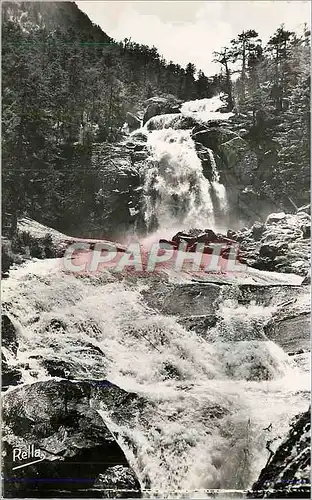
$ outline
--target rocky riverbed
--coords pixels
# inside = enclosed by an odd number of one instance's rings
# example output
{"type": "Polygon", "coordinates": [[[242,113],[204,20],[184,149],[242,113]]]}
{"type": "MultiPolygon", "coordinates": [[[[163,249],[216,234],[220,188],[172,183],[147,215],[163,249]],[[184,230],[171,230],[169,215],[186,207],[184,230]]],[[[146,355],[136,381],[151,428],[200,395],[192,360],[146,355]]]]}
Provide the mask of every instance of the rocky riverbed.
{"type": "MultiPolygon", "coordinates": [[[[49,497],[53,496],[108,497],[149,496],[157,493],[167,497],[172,490],[203,492],[210,488],[245,490],[253,486],[255,498],[265,476],[265,488],[283,488],[280,470],[288,470],[288,459],[284,451],[292,418],[299,412],[306,412],[309,404],[309,332],[310,302],[309,287],[300,275],[264,271],[250,268],[233,277],[218,273],[197,276],[190,268],[180,273],[164,269],[163,273],[144,277],[105,270],[100,273],[82,276],[63,271],[57,259],[29,260],[12,268],[3,283],[3,390],[5,466],[5,489],[7,496],[49,497]],[[31,445],[40,450],[42,461],[24,468],[13,470],[13,449],[32,450],[31,445]]],[[[306,459],[294,463],[284,477],[306,477],[306,459]]],[[[299,425],[297,434],[291,431],[291,446],[297,451],[308,438],[307,427],[302,433],[299,425]]],[[[20,227],[32,234],[47,234],[49,228],[21,220],[20,227]]],[[[55,245],[73,240],[50,231],[55,245]]],[[[278,234],[280,223],[269,219],[264,226],[278,234]]],[[[283,494],[291,497],[299,486],[291,483],[283,494]]],[[[308,489],[306,482],[302,491],[305,496],[308,489]]]]}

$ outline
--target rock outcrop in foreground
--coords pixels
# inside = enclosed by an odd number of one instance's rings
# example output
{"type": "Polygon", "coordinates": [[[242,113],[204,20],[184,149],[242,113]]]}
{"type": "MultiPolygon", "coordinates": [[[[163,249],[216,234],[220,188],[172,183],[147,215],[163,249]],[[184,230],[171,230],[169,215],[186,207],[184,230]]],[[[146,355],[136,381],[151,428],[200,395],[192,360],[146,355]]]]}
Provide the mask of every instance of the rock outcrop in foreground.
{"type": "Polygon", "coordinates": [[[310,409],[306,412],[297,416],[287,437],[278,448],[260,474],[259,478],[254,484],[251,492],[248,493],[248,498],[310,498],[310,429],[311,425],[310,420],[310,409]]]}
{"type": "Polygon", "coordinates": [[[5,455],[3,467],[4,479],[4,496],[8,498],[21,497],[39,498],[52,497],[77,497],[90,498],[99,497],[104,498],[110,496],[112,490],[119,489],[126,490],[117,492],[118,498],[140,496],[140,485],[123,452],[112,433],[91,403],[91,392],[97,392],[96,399],[120,400],[129,394],[106,381],[102,381],[103,391],[99,382],[73,382],[66,380],[55,380],[51,379],[20,387],[13,391],[6,393],[3,399],[3,450],[5,455]]]}

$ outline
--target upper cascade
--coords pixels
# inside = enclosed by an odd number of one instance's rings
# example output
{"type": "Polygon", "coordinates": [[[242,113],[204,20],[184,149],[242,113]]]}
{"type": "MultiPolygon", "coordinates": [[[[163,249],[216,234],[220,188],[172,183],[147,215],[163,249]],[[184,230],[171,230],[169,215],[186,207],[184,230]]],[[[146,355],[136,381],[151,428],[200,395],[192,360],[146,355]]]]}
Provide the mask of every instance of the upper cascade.
{"type": "Polygon", "coordinates": [[[217,110],[224,106],[219,95],[213,98],[187,102],[183,104],[181,113],[164,114],[151,117],[140,130],[147,138],[147,146],[150,156],[150,160],[144,169],[144,185],[143,189],[145,210],[144,217],[147,228],[149,232],[157,228],[165,230],[171,228],[180,229],[188,229],[199,226],[216,228],[216,215],[221,218],[228,212],[228,206],[225,186],[221,182],[213,151],[209,148],[208,153],[210,161],[211,175],[210,180],[204,175],[201,161],[196,152],[195,143],[192,138],[191,130],[197,122],[213,120],[218,119],[227,119],[231,113],[223,113],[217,110]]]}
{"type": "Polygon", "coordinates": [[[220,99],[222,98],[222,94],[210,98],[200,99],[198,100],[188,101],[182,104],[181,111],[182,115],[186,117],[194,118],[197,122],[221,121],[225,121],[232,117],[234,113],[227,113],[222,111],[225,107],[224,102],[220,99]]]}

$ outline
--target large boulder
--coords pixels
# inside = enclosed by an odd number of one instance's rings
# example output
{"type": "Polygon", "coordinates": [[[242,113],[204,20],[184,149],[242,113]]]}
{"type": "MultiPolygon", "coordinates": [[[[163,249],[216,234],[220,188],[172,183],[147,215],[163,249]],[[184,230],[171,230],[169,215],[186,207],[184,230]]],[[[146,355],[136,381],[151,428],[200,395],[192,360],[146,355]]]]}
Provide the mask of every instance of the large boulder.
{"type": "Polygon", "coordinates": [[[163,114],[154,116],[150,118],[146,124],[146,130],[151,131],[171,128],[175,130],[185,130],[192,129],[196,124],[195,120],[190,117],[185,117],[180,113],[171,113],[167,114],[163,114]]]}
{"type": "Polygon", "coordinates": [[[310,216],[304,212],[299,212],[296,214],[288,214],[281,212],[270,214],[267,218],[265,224],[257,222],[249,229],[229,233],[240,245],[240,253],[241,257],[250,267],[254,267],[261,270],[291,273],[306,276],[310,267],[310,241],[307,235],[310,234],[310,216]]]}
{"type": "Polygon", "coordinates": [[[286,218],[286,216],[285,212],[280,212],[278,213],[273,213],[268,216],[266,220],[266,224],[269,225],[274,223],[278,223],[286,218]]]}
{"type": "Polygon", "coordinates": [[[254,484],[251,491],[247,494],[247,498],[310,498],[310,410],[296,417],[293,422],[286,438],[280,445],[274,453],[271,447],[273,440],[268,441],[267,448],[271,455],[266,465],[262,470],[257,481],[254,484]]]}
{"type": "Polygon", "coordinates": [[[283,350],[289,353],[293,353],[299,350],[309,351],[310,347],[310,312],[306,312],[292,317],[285,318],[279,321],[275,321],[266,326],[265,330],[268,337],[283,348],[283,350]]]}
{"type": "Polygon", "coordinates": [[[181,107],[182,101],[171,95],[164,97],[152,97],[146,101],[146,108],[143,119],[143,125],[151,118],[154,116],[164,114],[179,113],[181,107]]]}
{"type": "Polygon", "coordinates": [[[108,467],[104,474],[100,474],[97,479],[94,486],[100,490],[110,491],[114,498],[128,498],[130,494],[132,498],[140,495],[140,485],[136,476],[134,472],[131,468],[120,465],[114,465],[116,466],[108,467]]]}
{"type": "Polygon", "coordinates": [[[196,283],[178,284],[161,284],[155,283],[152,287],[141,292],[149,306],[158,310],[163,314],[168,314],[179,317],[185,317],[186,311],[188,316],[199,316],[206,315],[208,310],[213,316],[218,311],[218,300],[221,294],[222,286],[212,283],[206,284],[202,286],[196,283]]]}
{"type": "Polygon", "coordinates": [[[298,351],[310,351],[310,315],[311,311],[310,296],[310,290],[309,286],[302,286],[289,289],[289,294],[285,294],[283,298],[277,289],[275,293],[277,304],[281,304],[274,313],[269,321],[264,328],[266,336],[284,349],[289,355],[298,351]]]}
{"type": "MultiPolygon", "coordinates": [[[[116,490],[116,473],[119,483],[128,489],[140,490],[138,482],[113,434],[90,403],[93,385],[87,382],[71,382],[67,380],[49,380],[24,386],[5,394],[3,401],[3,448],[5,455],[3,466],[4,478],[4,497],[34,497],[39,498],[48,497],[73,496],[88,498],[99,496],[95,491],[104,489],[116,490]],[[106,478],[103,484],[102,475],[106,478]],[[113,469],[119,465],[118,471],[113,469]]],[[[102,491],[100,496],[104,498],[108,494],[102,491]]],[[[132,496],[140,496],[138,491],[132,496]]],[[[106,384],[114,388],[108,381],[106,384]]]]}

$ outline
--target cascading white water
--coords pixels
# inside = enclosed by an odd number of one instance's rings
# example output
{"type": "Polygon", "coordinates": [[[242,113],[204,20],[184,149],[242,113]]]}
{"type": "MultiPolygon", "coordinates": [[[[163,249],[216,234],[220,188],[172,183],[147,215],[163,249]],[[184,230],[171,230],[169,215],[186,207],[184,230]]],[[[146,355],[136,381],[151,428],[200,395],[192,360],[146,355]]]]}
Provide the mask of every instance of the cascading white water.
{"type": "Polygon", "coordinates": [[[271,422],[275,434],[285,435],[290,416],[306,409],[309,398],[309,375],[293,365],[282,349],[265,339],[263,325],[271,316],[273,309],[254,305],[238,306],[235,296],[221,304],[218,311],[219,323],[207,332],[207,337],[185,330],[174,317],[160,314],[150,309],[143,301],[141,293],[147,285],[137,285],[118,280],[106,269],[99,275],[80,278],[60,271],[51,261],[31,264],[12,272],[3,285],[3,307],[10,313],[19,331],[18,361],[30,364],[30,370],[24,370],[24,380],[30,382],[50,378],[37,359],[61,361],[70,368],[73,377],[77,379],[107,379],[125,389],[139,394],[145,402],[143,408],[132,409],[130,414],[122,407],[119,412],[128,416],[120,421],[110,407],[102,407],[98,410],[113,433],[118,433],[118,440],[137,475],[142,487],[150,490],[145,496],[160,489],[162,498],[171,498],[172,492],[202,490],[209,488],[247,488],[257,476],[267,457],[265,446],[268,435],[264,429],[271,422]],[[97,348],[90,351],[90,344],[97,348]]]}
{"type": "Polygon", "coordinates": [[[144,133],[149,132],[147,136],[147,144],[151,156],[144,169],[145,220],[148,230],[154,230],[157,226],[164,231],[169,228],[189,229],[193,227],[210,227],[215,228],[215,212],[218,211],[218,215],[226,214],[228,207],[225,187],[220,182],[220,178],[212,150],[208,150],[212,172],[211,182],[204,176],[201,162],[196,153],[195,145],[191,135],[191,130],[179,130],[182,120],[188,117],[194,118],[199,123],[203,121],[208,122],[212,120],[227,120],[231,114],[222,113],[216,110],[223,104],[219,97],[205,99],[184,103],[180,114],[168,114],[152,117],[143,128],[144,133]]]}
{"type": "Polygon", "coordinates": [[[148,228],[155,217],[160,228],[165,229],[178,226],[186,228],[197,226],[214,226],[213,206],[211,198],[211,183],[204,177],[200,160],[197,156],[194,143],[191,138],[191,133],[187,130],[174,130],[170,128],[151,132],[148,137],[148,145],[151,155],[151,159],[146,166],[145,171],[144,191],[146,206],[145,218],[148,228]]]}
{"type": "MultiPolygon", "coordinates": [[[[60,363],[67,367],[73,379],[107,380],[130,392],[137,393],[143,402],[140,407],[112,409],[103,402],[96,408],[117,439],[147,496],[155,497],[156,490],[161,498],[172,498],[174,493],[188,491],[188,498],[204,497],[207,488],[246,489],[256,479],[268,456],[265,443],[273,436],[285,436],[291,416],[307,409],[310,396],[309,371],[288,357],[282,349],[265,337],[262,325],[271,318],[275,308],[239,304],[234,291],[231,300],[228,285],[224,286],[224,296],[215,312],[218,320],[217,325],[202,332],[186,330],[176,316],[160,314],[146,304],[143,293],[154,293],[155,276],[141,284],[103,268],[100,274],[79,276],[62,271],[53,260],[30,263],[10,272],[10,277],[3,282],[3,308],[10,315],[19,333],[18,363],[22,363],[23,382],[31,383],[51,378],[41,362],[60,363]],[[272,423],[272,434],[265,430],[272,423]]],[[[150,160],[144,167],[147,224],[155,217],[161,227],[214,226],[213,191],[226,211],[226,193],[222,190],[213,152],[209,152],[212,169],[211,184],[205,177],[189,130],[177,130],[165,127],[172,118],[158,119],[161,129],[150,132],[145,128],[135,132],[138,139],[143,134],[151,154],[150,160]]],[[[189,315],[190,305],[201,301],[201,291],[194,289],[181,307],[180,316],[189,315]]],[[[195,102],[184,108],[192,113],[211,113],[210,104],[195,102]]],[[[155,291],[159,296],[171,283],[165,282],[155,291]]],[[[203,314],[212,314],[203,299],[203,314]]],[[[177,302],[181,299],[177,290],[177,302]]]]}
{"type": "Polygon", "coordinates": [[[191,101],[186,102],[182,104],[181,110],[182,116],[194,118],[198,121],[203,123],[211,121],[225,121],[232,117],[234,113],[229,113],[221,112],[220,109],[224,108],[224,103],[221,99],[222,95],[219,95],[212,98],[208,98],[191,101]]]}

